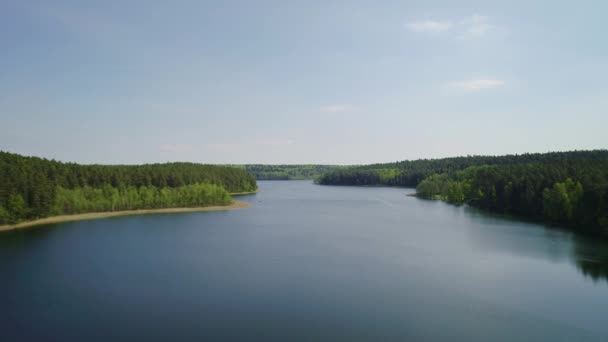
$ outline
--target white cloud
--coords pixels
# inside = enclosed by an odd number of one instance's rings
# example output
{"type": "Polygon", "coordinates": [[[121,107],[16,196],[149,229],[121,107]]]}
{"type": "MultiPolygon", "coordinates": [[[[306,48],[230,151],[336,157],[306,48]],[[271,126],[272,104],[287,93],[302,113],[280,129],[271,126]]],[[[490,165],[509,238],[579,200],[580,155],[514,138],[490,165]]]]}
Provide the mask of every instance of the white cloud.
{"type": "Polygon", "coordinates": [[[340,113],[356,111],[359,108],[355,106],[347,104],[330,104],[332,105],[328,105],[321,108],[321,112],[334,114],[336,113],[340,113]]]}
{"type": "Polygon", "coordinates": [[[421,20],[423,21],[418,21],[412,22],[406,25],[410,30],[418,32],[444,32],[450,30],[453,26],[452,22],[448,21],[421,20]]]}
{"type": "Polygon", "coordinates": [[[505,81],[496,79],[470,79],[472,80],[467,80],[452,82],[449,85],[452,87],[466,91],[472,92],[475,91],[479,91],[489,89],[497,88],[501,87],[505,85],[505,81]]]}
{"type": "Polygon", "coordinates": [[[495,30],[499,27],[493,24],[490,17],[484,15],[474,14],[463,19],[455,20],[445,20],[441,21],[435,20],[423,20],[410,22],[405,26],[410,30],[416,32],[441,33],[448,33],[455,36],[457,39],[464,40],[472,39],[481,37],[491,31],[495,30]]]}
{"type": "Polygon", "coordinates": [[[458,39],[471,39],[475,38],[480,37],[493,30],[497,28],[496,26],[492,24],[489,17],[481,15],[475,14],[461,21],[460,25],[463,27],[463,31],[458,37],[458,39]]]}

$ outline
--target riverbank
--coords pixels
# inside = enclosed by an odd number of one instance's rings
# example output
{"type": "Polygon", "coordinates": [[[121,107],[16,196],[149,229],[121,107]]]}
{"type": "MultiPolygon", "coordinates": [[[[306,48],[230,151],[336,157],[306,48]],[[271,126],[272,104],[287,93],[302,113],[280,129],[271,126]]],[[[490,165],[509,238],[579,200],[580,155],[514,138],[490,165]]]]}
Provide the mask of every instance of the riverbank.
{"type": "Polygon", "coordinates": [[[81,214],[54,216],[20,223],[12,225],[0,225],[0,232],[27,228],[42,225],[76,221],[106,218],[121,216],[168,213],[196,212],[203,211],[219,211],[246,208],[250,206],[249,203],[241,201],[234,201],[230,205],[222,206],[213,206],[189,208],[172,208],[150,209],[130,210],[126,211],[106,212],[85,213],[81,214]]]}
{"type": "Polygon", "coordinates": [[[258,188],[258,190],[246,192],[240,192],[230,193],[231,196],[238,196],[247,195],[256,194],[259,190],[258,188]]]}

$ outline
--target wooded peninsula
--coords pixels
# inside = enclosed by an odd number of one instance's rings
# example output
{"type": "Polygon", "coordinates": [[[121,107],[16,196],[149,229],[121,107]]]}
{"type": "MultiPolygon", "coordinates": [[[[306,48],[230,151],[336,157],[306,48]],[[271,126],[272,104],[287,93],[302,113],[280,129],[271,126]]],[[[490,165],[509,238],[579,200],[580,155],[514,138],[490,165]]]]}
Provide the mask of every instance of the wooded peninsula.
{"type": "Polygon", "coordinates": [[[133,165],[83,165],[72,163],[66,163],[34,157],[28,157],[0,151],[0,225],[13,225],[23,221],[35,220],[52,216],[79,214],[85,213],[131,211],[146,209],[177,208],[194,208],[214,206],[228,206],[233,203],[231,193],[241,193],[256,192],[257,186],[255,178],[245,170],[233,167],[187,163],[176,163],[133,165]]]}
{"type": "Polygon", "coordinates": [[[495,212],[515,215],[556,224],[581,232],[608,235],[608,150],[593,150],[497,156],[473,156],[437,159],[424,159],[383,164],[377,164],[336,170],[320,177],[317,183],[327,185],[378,185],[416,187],[416,193],[418,197],[443,200],[456,204],[465,204],[495,212]]]}

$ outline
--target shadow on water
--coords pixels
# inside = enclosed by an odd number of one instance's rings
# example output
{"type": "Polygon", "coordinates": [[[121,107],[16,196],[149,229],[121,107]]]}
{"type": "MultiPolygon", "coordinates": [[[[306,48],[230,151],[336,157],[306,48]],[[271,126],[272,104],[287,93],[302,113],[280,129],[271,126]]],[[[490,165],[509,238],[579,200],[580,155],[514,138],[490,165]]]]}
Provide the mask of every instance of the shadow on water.
{"type": "Polygon", "coordinates": [[[602,240],[595,240],[589,237],[582,237],[576,236],[574,239],[573,257],[577,267],[585,277],[588,277],[595,282],[604,282],[608,285],[608,241],[602,240]]]}
{"type": "Polygon", "coordinates": [[[476,244],[482,248],[501,250],[519,255],[540,256],[554,261],[569,260],[586,277],[597,283],[602,282],[608,283],[608,238],[580,234],[561,227],[540,224],[534,221],[524,220],[510,215],[493,213],[471,207],[465,206],[464,211],[468,216],[483,224],[477,227],[473,227],[473,234],[476,244]],[[488,226],[492,226],[497,229],[487,230],[488,226]],[[504,227],[509,229],[499,229],[504,227]]]}

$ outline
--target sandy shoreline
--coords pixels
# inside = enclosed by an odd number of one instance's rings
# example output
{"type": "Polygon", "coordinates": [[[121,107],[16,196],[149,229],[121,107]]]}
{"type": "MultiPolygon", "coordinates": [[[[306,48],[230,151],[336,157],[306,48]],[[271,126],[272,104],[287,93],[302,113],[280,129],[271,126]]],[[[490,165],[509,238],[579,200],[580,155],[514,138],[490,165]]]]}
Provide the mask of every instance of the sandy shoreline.
{"type": "Polygon", "coordinates": [[[256,194],[259,190],[258,188],[258,190],[247,192],[240,192],[230,193],[231,196],[238,196],[245,195],[256,194]]]}
{"type": "Polygon", "coordinates": [[[0,232],[27,228],[34,226],[66,222],[114,217],[120,216],[137,215],[163,213],[177,213],[188,212],[211,211],[219,211],[246,208],[250,206],[249,203],[241,201],[233,201],[232,204],[224,206],[213,206],[190,208],[173,208],[151,209],[131,210],[127,211],[105,212],[99,212],[57,216],[39,219],[31,221],[23,222],[13,225],[0,225],[0,232]]]}

